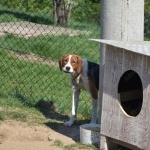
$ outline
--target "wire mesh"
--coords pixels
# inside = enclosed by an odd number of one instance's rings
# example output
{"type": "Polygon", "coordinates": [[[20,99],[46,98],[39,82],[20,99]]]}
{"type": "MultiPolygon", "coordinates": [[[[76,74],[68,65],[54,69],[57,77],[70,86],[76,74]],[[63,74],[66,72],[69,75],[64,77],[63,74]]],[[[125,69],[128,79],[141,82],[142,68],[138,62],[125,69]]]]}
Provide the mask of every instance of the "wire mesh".
{"type": "MultiPolygon", "coordinates": [[[[58,60],[64,53],[75,53],[94,62],[99,62],[99,45],[96,43],[88,41],[88,38],[99,38],[99,17],[100,7],[99,3],[89,1],[75,2],[61,0],[57,1],[41,0],[37,1],[31,0],[1,0],[0,5],[0,61],[1,59],[0,68],[1,75],[0,76],[0,104],[3,106],[15,106],[36,107],[40,105],[46,107],[53,104],[56,112],[69,115],[71,108],[71,98],[70,77],[59,70],[58,64],[58,60]],[[57,8],[60,5],[64,6],[64,10],[57,8]]],[[[89,95],[83,92],[82,93],[80,98],[79,111],[79,116],[86,118],[91,117],[91,103],[89,95]]]]}
{"type": "MultiPolygon", "coordinates": [[[[80,1],[73,1],[55,0],[51,1],[47,0],[0,0],[0,61],[1,59],[0,68],[0,104],[3,106],[7,105],[10,106],[20,106],[37,107],[39,104],[44,106],[53,104],[55,107],[55,111],[60,113],[69,115],[71,108],[71,98],[70,77],[59,70],[58,64],[58,60],[64,53],[75,53],[92,61],[99,63],[99,44],[87,40],[90,38],[100,38],[100,1],[88,1],[84,0],[80,1]]],[[[84,92],[81,93],[79,108],[79,115],[82,117],[87,118],[91,116],[91,103],[89,95],[84,92]]],[[[149,23],[150,9],[150,0],[145,0],[145,26],[144,33],[146,41],[150,39],[150,27],[149,23]]]]}

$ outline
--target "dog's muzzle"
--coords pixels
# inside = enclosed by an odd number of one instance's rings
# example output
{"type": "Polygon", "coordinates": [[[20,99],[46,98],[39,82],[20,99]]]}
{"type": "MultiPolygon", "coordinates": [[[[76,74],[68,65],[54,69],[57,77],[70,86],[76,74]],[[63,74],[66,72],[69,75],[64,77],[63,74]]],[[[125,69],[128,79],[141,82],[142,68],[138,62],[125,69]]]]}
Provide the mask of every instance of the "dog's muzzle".
{"type": "Polygon", "coordinates": [[[67,73],[72,73],[73,71],[73,69],[69,66],[65,66],[63,69],[64,72],[67,73]]]}

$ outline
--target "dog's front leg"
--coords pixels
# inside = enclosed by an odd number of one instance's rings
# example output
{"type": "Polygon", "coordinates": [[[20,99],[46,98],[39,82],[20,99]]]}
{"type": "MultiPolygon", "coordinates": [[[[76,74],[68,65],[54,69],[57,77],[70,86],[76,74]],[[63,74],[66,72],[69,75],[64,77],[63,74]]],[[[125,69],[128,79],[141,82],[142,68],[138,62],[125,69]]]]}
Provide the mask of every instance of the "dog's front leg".
{"type": "Polygon", "coordinates": [[[72,100],[72,115],[69,121],[64,122],[64,125],[67,126],[71,127],[74,123],[76,119],[76,116],[78,104],[79,99],[80,91],[79,89],[76,89],[73,85],[73,89],[72,87],[73,91],[72,100]]]}
{"type": "Polygon", "coordinates": [[[91,124],[96,124],[97,116],[97,108],[98,100],[93,98],[92,101],[92,115],[91,124]]]}

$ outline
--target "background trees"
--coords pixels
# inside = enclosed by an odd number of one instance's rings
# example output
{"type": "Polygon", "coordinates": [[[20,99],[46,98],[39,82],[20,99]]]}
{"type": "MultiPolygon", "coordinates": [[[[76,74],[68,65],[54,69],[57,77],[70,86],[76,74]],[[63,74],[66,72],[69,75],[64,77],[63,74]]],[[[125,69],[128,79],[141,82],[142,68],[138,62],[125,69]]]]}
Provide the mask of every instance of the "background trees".
{"type": "Polygon", "coordinates": [[[144,23],[145,23],[144,26],[144,32],[146,37],[150,37],[150,18],[149,20],[150,16],[150,1],[149,0],[145,0],[145,12],[144,13],[145,17],[144,20],[145,18],[144,23]]]}
{"type": "Polygon", "coordinates": [[[19,11],[23,11],[27,13],[33,12],[38,14],[41,12],[48,14],[55,24],[62,26],[67,26],[70,20],[78,21],[83,22],[98,22],[98,20],[100,12],[100,1],[98,0],[2,0],[0,1],[0,5],[1,5],[5,6],[11,9],[14,9],[19,11]]]}
{"type": "MultiPolygon", "coordinates": [[[[49,20],[51,20],[48,24],[54,23],[55,25],[64,26],[68,26],[71,20],[72,21],[86,22],[91,23],[91,22],[98,23],[99,25],[100,11],[100,0],[0,0],[0,5],[8,7],[8,8],[20,11],[24,11],[26,13],[37,13],[38,16],[40,12],[44,14],[45,14],[46,18],[48,15],[49,20]]],[[[150,25],[149,21],[150,15],[150,2],[149,0],[145,0],[145,27],[144,31],[146,36],[149,37],[150,37],[150,25]]]]}

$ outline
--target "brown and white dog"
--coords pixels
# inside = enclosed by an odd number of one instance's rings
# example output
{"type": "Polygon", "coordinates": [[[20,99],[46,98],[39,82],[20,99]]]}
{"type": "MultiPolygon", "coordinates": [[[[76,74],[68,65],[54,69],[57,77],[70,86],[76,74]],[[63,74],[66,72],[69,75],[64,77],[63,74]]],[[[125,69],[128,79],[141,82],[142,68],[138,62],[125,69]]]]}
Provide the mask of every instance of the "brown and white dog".
{"type": "Polygon", "coordinates": [[[99,65],[95,63],[89,61],[85,59],[82,59],[80,56],[72,54],[64,54],[59,60],[59,64],[60,70],[70,74],[71,76],[71,83],[73,92],[72,97],[72,115],[69,121],[64,122],[64,125],[67,126],[71,126],[73,125],[75,120],[76,120],[77,110],[80,92],[81,89],[86,90],[91,95],[92,101],[92,115],[91,124],[92,124],[96,123],[97,115],[97,105],[98,99],[99,81],[99,65]]]}

